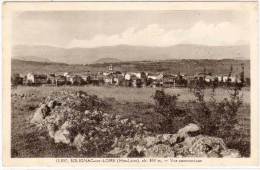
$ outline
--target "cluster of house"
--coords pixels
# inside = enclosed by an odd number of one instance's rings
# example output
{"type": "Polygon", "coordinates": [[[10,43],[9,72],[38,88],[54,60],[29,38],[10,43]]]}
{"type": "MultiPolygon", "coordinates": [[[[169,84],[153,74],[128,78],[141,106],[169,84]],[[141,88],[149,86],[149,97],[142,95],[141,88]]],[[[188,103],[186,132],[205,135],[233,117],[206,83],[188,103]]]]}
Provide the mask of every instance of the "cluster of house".
{"type": "Polygon", "coordinates": [[[213,75],[209,73],[200,73],[190,76],[183,74],[158,73],[138,72],[127,72],[113,71],[93,73],[89,72],[77,74],[66,73],[60,74],[37,74],[29,73],[25,75],[15,74],[12,77],[12,84],[15,85],[21,84],[22,85],[41,85],[46,84],[59,86],[64,85],[85,85],[89,84],[98,85],[119,86],[134,87],[148,87],[146,86],[155,87],[186,87],[193,82],[199,80],[209,85],[213,83],[223,84],[230,83],[239,83],[244,82],[244,77],[239,76],[223,75],[213,75]]]}

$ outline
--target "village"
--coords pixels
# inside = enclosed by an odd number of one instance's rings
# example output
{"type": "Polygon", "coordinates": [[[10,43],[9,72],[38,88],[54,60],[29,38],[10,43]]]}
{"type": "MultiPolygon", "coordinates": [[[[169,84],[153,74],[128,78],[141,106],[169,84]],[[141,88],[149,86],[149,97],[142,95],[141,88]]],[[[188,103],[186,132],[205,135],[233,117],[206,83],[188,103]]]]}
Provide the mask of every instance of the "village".
{"type": "Polygon", "coordinates": [[[187,75],[184,73],[177,72],[179,73],[153,72],[121,72],[113,69],[113,65],[112,64],[108,66],[107,71],[94,73],[89,71],[84,72],[80,73],[71,73],[67,72],[61,73],[50,73],[46,74],[28,73],[24,75],[20,74],[13,74],[11,78],[11,82],[12,86],[20,85],[33,86],[47,85],[54,86],[72,85],[79,86],[85,85],[106,86],[113,86],[134,87],[138,88],[145,87],[163,87],[168,88],[183,87],[187,87],[191,88],[194,84],[199,83],[203,84],[206,87],[210,87],[214,86],[214,88],[219,87],[231,86],[237,84],[241,84],[244,86],[250,86],[250,78],[245,78],[244,73],[244,67],[245,66],[241,65],[241,73],[236,75],[232,73],[233,69],[231,65],[229,73],[225,74],[216,74],[208,72],[205,68],[200,72],[193,75],[187,75]]]}

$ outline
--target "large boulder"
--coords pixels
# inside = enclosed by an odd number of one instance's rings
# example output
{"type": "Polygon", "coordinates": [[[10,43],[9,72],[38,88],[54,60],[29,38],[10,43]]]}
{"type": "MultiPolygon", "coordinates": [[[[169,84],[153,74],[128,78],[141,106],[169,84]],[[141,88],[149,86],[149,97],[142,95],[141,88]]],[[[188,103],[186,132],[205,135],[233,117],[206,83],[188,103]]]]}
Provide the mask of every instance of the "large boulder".
{"type": "Polygon", "coordinates": [[[49,114],[50,110],[50,108],[45,104],[41,104],[40,106],[35,112],[33,116],[33,117],[30,122],[34,124],[42,123],[42,122],[47,115],[49,114]]]}
{"type": "Polygon", "coordinates": [[[57,131],[56,131],[54,135],[54,139],[55,143],[60,143],[69,144],[71,143],[70,132],[66,129],[61,129],[57,131]]]}
{"type": "Polygon", "coordinates": [[[201,135],[195,138],[189,143],[193,145],[189,147],[189,152],[193,155],[197,157],[221,157],[221,152],[227,150],[227,148],[225,144],[221,138],[206,136],[201,135]]]}
{"type": "Polygon", "coordinates": [[[72,124],[68,121],[66,121],[60,128],[60,129],[56,131],[54,135],[54,139],[55,143],[58,143],[71,144],[72,138],[72,136],[69,130],[72,126],[72,124]]]}
{"type": "Polygon", "coordinates": [[[191,123],[189,124],[184,127],[180,129],[179,128],[178,135],[181,137],[185,137],[189,136],[190,132],[191,133],[199,132],[200,130],[200,128],[197,124],[191,123]]]}

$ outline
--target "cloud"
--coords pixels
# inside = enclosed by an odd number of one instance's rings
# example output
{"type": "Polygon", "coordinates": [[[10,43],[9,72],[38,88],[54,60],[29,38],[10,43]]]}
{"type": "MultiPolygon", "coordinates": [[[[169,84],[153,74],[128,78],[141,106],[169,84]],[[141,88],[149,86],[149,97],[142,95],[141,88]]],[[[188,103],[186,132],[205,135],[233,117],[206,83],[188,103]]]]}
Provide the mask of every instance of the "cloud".
{"type": "Polygon", "coordinates": [[[224,22],[216,24],[207,24],[203,21],[199,21],[192,26],[188,29],[178,29],[166,30],[159,25],[155,24],[148,25],[142,29],[138,29],[134,27],[129,28],[119,34],[109,35],[102,34],[96,35],[92,38],[83,40],[77,39],[72,40],[68,45],[68,47],[87,47],[112,46],[122,44],[132,45],[151,46],[167,46],[179,44],[190,44],[213,45],[239,45],[244,44],[249,42],[248,38],[249,33],[249,29],[245,24],[244,26],[231,24],[230,22],[224,22]]]}

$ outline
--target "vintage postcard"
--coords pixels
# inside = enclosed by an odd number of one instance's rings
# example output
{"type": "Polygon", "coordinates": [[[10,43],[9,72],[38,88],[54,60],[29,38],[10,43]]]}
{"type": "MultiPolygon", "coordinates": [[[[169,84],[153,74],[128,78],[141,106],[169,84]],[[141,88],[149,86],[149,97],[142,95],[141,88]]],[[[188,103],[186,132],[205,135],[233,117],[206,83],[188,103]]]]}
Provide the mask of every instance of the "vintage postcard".
{"type": "Polygon", "coordinates": [[[258,98],[257,71],[258,65],[257,2],[248,1],[238,2],[179,2],[4,2],[3,7],[3,65],[4,69],[3,156],[4,166],[62,166],[107,167],[237,167],[245,166],[250,167],[259,165],[259,118],[257,106],[258,98]]]}

